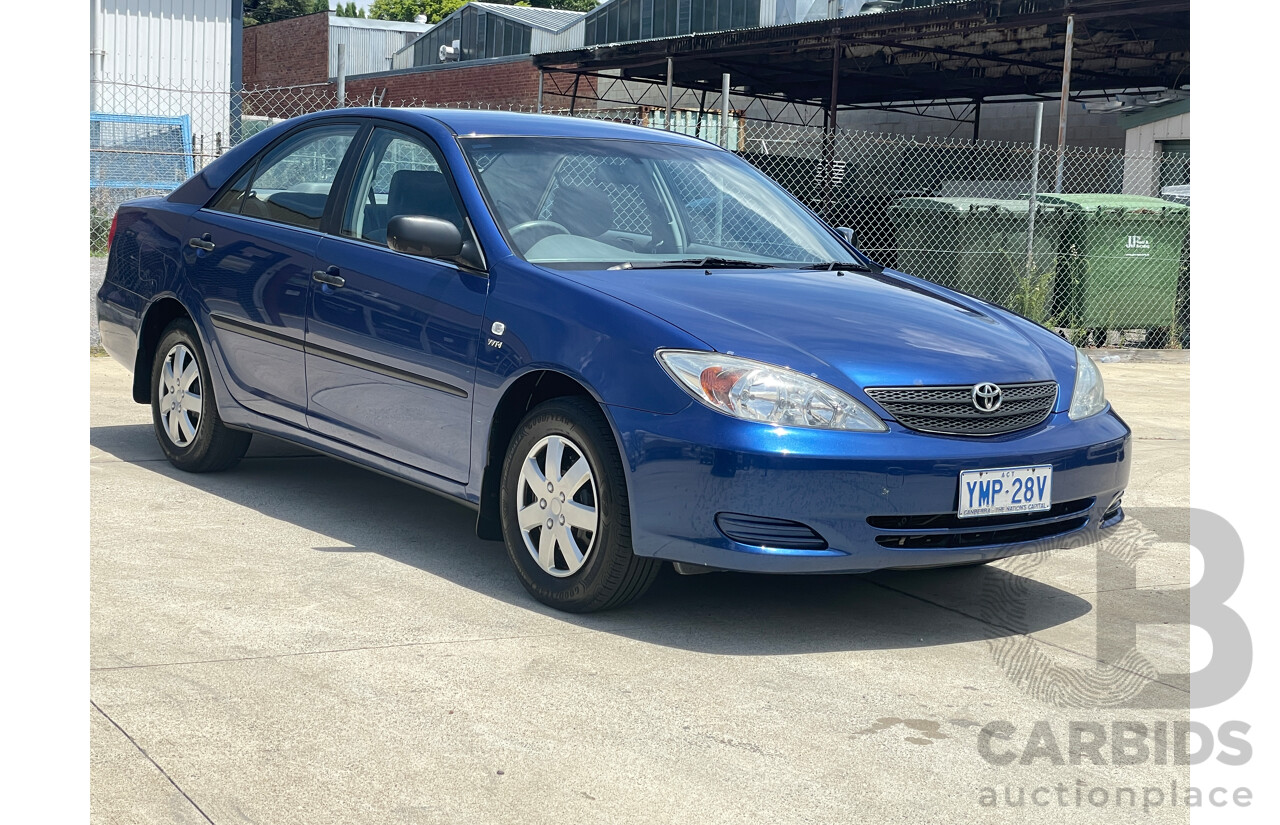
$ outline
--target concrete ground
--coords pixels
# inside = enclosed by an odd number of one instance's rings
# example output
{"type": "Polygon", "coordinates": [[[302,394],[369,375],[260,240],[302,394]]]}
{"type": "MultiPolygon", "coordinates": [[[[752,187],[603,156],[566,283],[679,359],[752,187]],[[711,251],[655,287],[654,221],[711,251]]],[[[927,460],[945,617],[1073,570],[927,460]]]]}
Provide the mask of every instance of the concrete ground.
{"type": "Polygon", "coordinates": [[[519,585],[499,544],[474,539],[470,510],[368,472],[260,437],[238,469],[214,476],[181,474],[161,458],[145,407],[130,402],[128,373],[107,358],[91,362],[91,813],[95,823],[635,823],[640,822],[903,823],[1152,821],[1182,822],[1187,771],[1153,745],[1134,765],[1114,765],[1113,723],[1174,724],[1188,716],[1188,645],[1189,364],[1103,363],[1110,397],[1135,430],[1133,479],[1125,500],[1129,518],[1114,538],[1096,546],[1032,555],[980,568],[830,577],[664,576],[646,598],[616,613],[561,615],[534,603],[519,585]],[[1107,746],[1081,749],[1101,732],[1107,746]]]}

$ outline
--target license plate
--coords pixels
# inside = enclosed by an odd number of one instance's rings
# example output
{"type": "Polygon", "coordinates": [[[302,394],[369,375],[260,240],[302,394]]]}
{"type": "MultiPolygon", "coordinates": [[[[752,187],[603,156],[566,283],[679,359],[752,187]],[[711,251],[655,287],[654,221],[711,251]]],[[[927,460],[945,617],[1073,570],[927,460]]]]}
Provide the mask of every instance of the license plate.
{"type": "Polygon", "coordinates": [[[1048,465],[1035,466],[965,471],[960,474],[960,487],[958,517],[963,518],[1041,511],[1051,509],[1052,466],[1048,465]]]}

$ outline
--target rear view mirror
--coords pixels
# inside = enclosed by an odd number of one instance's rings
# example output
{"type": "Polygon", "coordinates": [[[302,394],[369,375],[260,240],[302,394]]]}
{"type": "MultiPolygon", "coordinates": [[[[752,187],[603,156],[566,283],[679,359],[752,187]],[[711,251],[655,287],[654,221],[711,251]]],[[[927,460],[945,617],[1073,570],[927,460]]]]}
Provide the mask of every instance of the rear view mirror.
{"type": "Polygon", "coordinates": [[[437,258],[452,258],[461,254],[463,241],[460,231],[455,224],[441,219],[418,215],[398,215],[389,220],[387,232],[388,245],[394,251],[422,257],[437,258]]]}
{"type": "Polygon", "coordinates": [[[846,227],[841,227],[836,230],[846,241],[850,246],[857,247],[857,237],[855,232],[852,228],[846,227]]]}

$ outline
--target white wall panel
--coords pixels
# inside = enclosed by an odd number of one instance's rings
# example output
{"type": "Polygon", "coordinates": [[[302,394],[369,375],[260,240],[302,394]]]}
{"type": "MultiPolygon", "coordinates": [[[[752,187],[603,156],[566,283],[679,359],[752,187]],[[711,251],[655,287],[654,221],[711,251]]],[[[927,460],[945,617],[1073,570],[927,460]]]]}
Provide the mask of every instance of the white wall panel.
{"type": "Polygon", "coordinates": [[[225,143],[229,136],[232,38],[240,31],[232,22],[232,0],[100,0],[103,59],[99,107],[103,113],[141,116],[189,117],[192,133],[208,149],[214,145],[220,132],[225,143]]]}
{"type": "Polygon", "coordinates": [[[231,0],[102,0],[103,18],[104,82],[139,83],[154,86],[208,90],[226,90],[230,88],[230,56],[232,31],[231,0]]]}

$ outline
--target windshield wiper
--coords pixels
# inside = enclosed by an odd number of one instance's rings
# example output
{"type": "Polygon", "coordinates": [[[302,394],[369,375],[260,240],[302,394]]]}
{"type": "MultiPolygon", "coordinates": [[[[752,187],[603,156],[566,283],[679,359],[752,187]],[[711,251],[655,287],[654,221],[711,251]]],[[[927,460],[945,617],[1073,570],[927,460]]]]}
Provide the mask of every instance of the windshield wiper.
{"type": "Polygon", "coordinates": [[[824,262],[800,267],[798,268],[808,270],[833,271],[840,270],[866,272],[872,272],[875,270],[860,262],[824,262]]]}
{"type": "Polygon", "coordinates": [[[688,268],[723,269],[752,268],[760,269],[767,268],[775,268],[781,265],[745,260],[731,259],[719,257],[705,257],[699,258],[668,260],[652,260],[630,261],[611,268],[612,269],[643,269],[688,268]]]}

